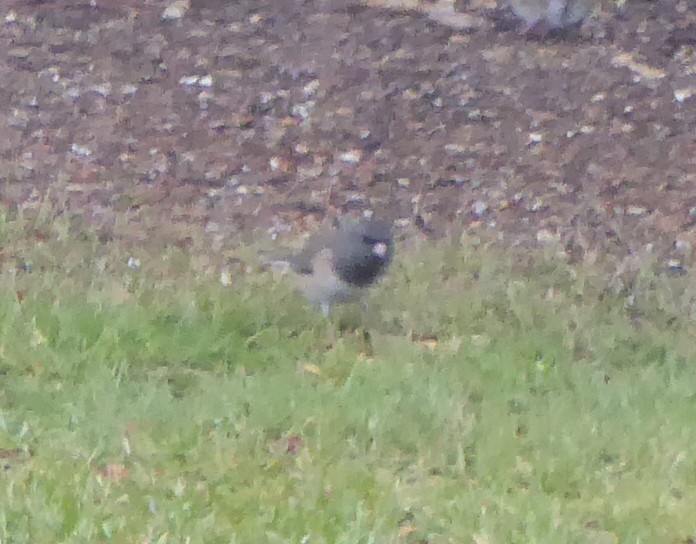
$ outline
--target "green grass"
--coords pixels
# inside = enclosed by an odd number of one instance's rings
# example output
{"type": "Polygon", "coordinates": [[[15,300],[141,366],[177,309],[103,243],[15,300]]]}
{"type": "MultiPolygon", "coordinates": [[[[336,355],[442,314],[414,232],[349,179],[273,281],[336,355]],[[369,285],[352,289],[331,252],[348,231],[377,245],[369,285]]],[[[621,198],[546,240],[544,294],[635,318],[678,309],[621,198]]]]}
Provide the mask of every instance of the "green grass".
{"type": "Polygon", "coordinates": [[[102,246],[88,234],[78,238],[69,226],[45,222],[38,226],[19,219],[3,222],[0,232],[4,249],[0,281],[0,541],[7,544],[76,542],[335,543],[686,543],[696,537],[696,458],[696,363],[691,278],[671,279],[644,273],[631,278],[611,277],[588,266],[571,267],[548,254],[507,253],[498,249],[447,243],[401,251],[386,281],[375,290],[365,315],[357,308],[340,308],[328,323],[272,276],[231,264],[232,285],[224,287],[218,277],[225,262],[201,251],[124,249],[116,241],[102,246]],[[143,263],[137,270],[126,266],[131,255],[143,263]],[[360,323],[360,331],[337,327],[343,323],[360,323]]]}

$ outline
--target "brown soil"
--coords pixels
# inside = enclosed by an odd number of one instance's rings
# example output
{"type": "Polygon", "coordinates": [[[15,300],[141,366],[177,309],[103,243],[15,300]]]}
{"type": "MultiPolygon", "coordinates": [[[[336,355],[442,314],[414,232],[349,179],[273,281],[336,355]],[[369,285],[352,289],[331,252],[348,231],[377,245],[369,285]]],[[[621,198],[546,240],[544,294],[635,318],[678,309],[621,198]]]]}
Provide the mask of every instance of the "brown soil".
{"type": "Polygon", "coordinates": [[[509,24],[511,15],[484,2],[455,3],[466,24],[449,26],[419,10],[403,11],[359,4],[356,0],[195,0],[174,19],[162,20],[163,11],[179,2],[98,0],[12,1],[0,1],[1,115],[0,160],[1,200],[9,209],[27,211],[49,201],[57,212],[99,227],[105,235],[137,240],[159,233],[183,245],[193,232],[205,233],[219,246],[258,225],[274,232],[307,228],[308,218],[370,210],[398,221],[398,225],[438,235],[460,228],[490,234],[508,244],[560,242],[574,258],[593,253],[636,254],[652,246],[666,261],[689,267],[696,229],[696,6],[689,0],[629,1],[621,8],[606,6],[580,29],[542,41],[525,39],[509,24]]]}

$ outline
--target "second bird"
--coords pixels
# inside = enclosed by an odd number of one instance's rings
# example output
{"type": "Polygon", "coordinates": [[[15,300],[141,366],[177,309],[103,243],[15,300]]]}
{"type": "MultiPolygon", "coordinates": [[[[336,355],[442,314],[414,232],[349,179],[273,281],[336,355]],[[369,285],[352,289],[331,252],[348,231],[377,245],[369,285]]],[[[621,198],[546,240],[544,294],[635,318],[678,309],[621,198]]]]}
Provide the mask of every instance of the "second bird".
{"type": "Polygon", "coordinates": [[[511,10],[526,23],[526,31],[537,34],[544,34],[551,30],[560,29],[578,24],[593,10],[597,0],[508,0],[511,10]]]}

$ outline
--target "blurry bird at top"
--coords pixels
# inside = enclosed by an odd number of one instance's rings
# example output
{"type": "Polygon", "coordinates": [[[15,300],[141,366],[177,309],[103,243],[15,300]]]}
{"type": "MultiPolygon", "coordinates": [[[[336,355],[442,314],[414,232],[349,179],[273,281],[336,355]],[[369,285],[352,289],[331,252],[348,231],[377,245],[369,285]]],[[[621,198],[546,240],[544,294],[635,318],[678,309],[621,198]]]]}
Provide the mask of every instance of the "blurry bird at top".
{"type": "Polygon", "coordinates": [[[579,24],[595,7],[597,0],[507,0],[514,14],[524,21],[527,34],[543,37],[551,31],[567,28],[579,24]]]}

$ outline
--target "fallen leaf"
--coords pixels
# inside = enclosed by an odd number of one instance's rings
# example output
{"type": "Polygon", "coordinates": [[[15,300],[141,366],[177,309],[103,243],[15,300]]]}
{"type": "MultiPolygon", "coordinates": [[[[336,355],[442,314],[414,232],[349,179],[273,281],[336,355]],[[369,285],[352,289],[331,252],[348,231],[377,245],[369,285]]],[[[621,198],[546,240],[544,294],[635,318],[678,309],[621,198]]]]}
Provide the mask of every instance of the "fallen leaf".
{"type": "Polygon", "coordinates": [[[315,364],[311,363],[300,363],[298,366],[298,370],[303,373],[305,372],[317,375],[321,375],[321,371],[320,367],[315,364]]]}
{"type": "Polygon", "coordinates": [[[123,464],[115,463],[110,463],[98,472],[103,477],[114,482],[119,483],[128,475],[128,470],[123,464]]]}

